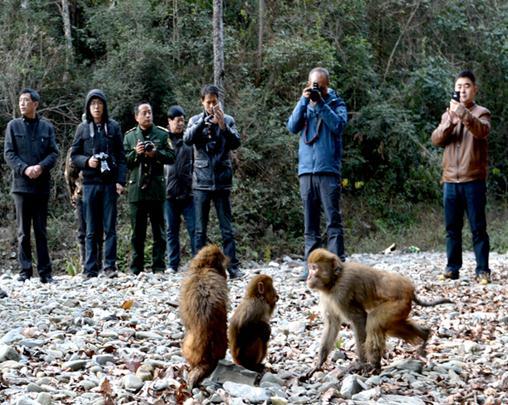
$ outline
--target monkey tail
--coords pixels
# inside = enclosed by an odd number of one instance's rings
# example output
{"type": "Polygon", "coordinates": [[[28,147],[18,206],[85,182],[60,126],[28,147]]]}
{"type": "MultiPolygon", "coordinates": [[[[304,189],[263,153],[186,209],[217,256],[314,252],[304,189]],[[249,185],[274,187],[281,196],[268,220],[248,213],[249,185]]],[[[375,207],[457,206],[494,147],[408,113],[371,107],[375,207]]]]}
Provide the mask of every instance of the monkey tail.
{"type": "Polygon", "coordinates": [[[415,294],[413,297],[413,301],[417,304],[421,306],[427,307],[434,306],[442,304],[453,303],[454,302],[446,298],[439,299],[434,301],[430,302],[421,301],[415,294]]]}

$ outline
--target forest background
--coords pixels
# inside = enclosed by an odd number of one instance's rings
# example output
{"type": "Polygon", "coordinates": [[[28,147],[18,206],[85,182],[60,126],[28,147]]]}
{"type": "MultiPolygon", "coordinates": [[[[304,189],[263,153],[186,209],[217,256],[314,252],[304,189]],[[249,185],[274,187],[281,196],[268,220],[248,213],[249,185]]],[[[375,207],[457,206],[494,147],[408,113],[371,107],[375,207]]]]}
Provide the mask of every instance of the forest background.
{"type": "MultiPolygon", "coordinates": [[[[508,123],[508,2],[504,0],[350,0],[346,1],[272,0],[228,0],[224,2],[225,111],[235,117],[242,136],[242,147],[234,154],[235,172],[233,209],[241,260],[269,260],[285,254],[302,254],[303,218],[296,173],[298,136],[289,133],[284,124],[302,92],[310,68],[323,65],[331,71],[331,84],[346,101],[350,120],[344,135],[343,188],[342,202],[347,253],[378,251],[393,243],[411,251],[444,248],[440,180],[442,151],[430,144],[430,135],[448,104],[457,72],[467,67],[475,72],[481,89],[476,100],[492,112],[488,190],[488,216],[492,250],[508,251],[508,166],[507,145],[508,123]]],[[[98,87],[106,91],[111,115],[119,121],[124,131],[134,126],[132,107],[136,101],[149,100],[153,103],[156,124],[166,126],[166,109],[175,102],[185,107],[187,118],[200,111],[199,88],[213,80],[212,0],[0,0],[0,142],[3,156],[4,128],[9,120],[19,115],[18,91],[27,85],[39,90],[43,99],[39,111],[53,122],[62,152],[55,170],[48,231],[56,266],[73,273],[79,267],[74,218],[63,177],[64,158],[82,114],[86,91],[98,87]]],[[[13,203],[9,194],[10,170],[1,158],[0,203],[0,268],[14,264],[15,236],[13,203]]],[[[121,197],[119,221],[119,259],[123,269],[130,247],[130,229],[126,199],[121,197]]],[[[212,224],[210,240],[220,242],[217,228],[212,224]]],[[[466,249],[471,247],[469,230],[465,232],[466,249]]]]}

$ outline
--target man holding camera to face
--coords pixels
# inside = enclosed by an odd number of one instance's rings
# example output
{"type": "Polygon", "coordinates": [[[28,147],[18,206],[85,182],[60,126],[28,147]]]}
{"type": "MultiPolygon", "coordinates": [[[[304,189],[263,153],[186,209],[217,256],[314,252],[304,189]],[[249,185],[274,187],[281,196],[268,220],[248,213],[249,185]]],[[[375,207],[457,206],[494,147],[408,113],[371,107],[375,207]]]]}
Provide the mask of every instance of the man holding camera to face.
{"type": "Polygon", "coordinates": [[[103,263],[104,273],[109,277],[115,277],[117,273],[116,259],[117,253],[117,236],[116,231],[117,209],[117,198],[123,192],[126,180],[126,164],[121,132],[119,124],[109,117],[105,93],[98,89],[89,91],[85,101],[85,119],[78,127],[70,152],[71,161],[75,167],[81,171],[83,178],[82,212],[85,222],[86,236],[85,261],[83,271],[84,277],[89,278],[97,277],[99,272],[98,263],[102,263],[98,256],[98,243],[104,231],[104,259],[103,263]]]}
{"type": "Polygon", "coordinates": [[[128,198],[130,209],[132,232],[131,240],[132,246],[132,255],[130,269],[134,274],[139,274],[144,268],[144,250],[148,217],[150,217],[153,238],[152,257],[152,272],[165,272],[165,226],[163,208],[166,195],[164,173],[164,165],[173,163],[175,156],[168,142],[168,131],[153,124],[152,106],[147,102],[137,103],[134,109],[134,117],[138,125],[126,133],[124,139],[124,145],[128,168],[130,172],[128,184],[128,198]]]}
{"type": "Polygon", "coordinates": [[[431,139],[433,144],[444,148],[442,181],[447,246],[447,266],[440,279],[459,279],[459,271],[462,266],[462,232],[464,213],[467,213],[472,235],[476,264],[476,279],[481,284],[490,284],[489,253],[489,238],[486,228],[486,181],[488,169],[488,137],[491,126],[491,115],[489,110],[476,104],[475,99],[478,89],[474,74],[468,70],[464,70],[458,75],[448,109],[442,116],[440,125],[433,131],[431,139]]]}
{"type": "Polygon", "coordinates": [[[190,119],[183,138],[184,142],[188,145],[193,145],[194,157],[193,180],[192,184],[195,209],[196,226],[195,231],[195,250],[198,251],[207,244],[207,227],[211,202],[214,203],[220,227],[225,255],[229,257],[230,261],[228,271],[230,278],[238,278],[244,275],[239,269],[239,262],[236,256],[236,248],[232,223],[231,194],[233,172],[231,157],[231,151],[237,149],[240,145],[240,136],[237,130],[233,117],[224,113],[219,102],[219,89],[213,85],[205,85],[201,90],[201,101],[204,111],[190,119]]]}
{"type": "MultiPolygon", "coordinates": [[[[288,130],[293,133],[300,133],[298,157],[298,173],[300,184],[300,190],[304,211],[304,257],[306,262],[309,254],[315,249],[321,247],[320,218],[322,208],[326,219],[328,246],[328,250],[345,260],[342,220],[340,206],[341,183],[342,135],[347,122],[347,109],[343,100],[329,87],[329,71],[321,67],[316,67],[310,71],[307,85],[304,89],[301,97],[288,120],[287,125],[288,130]]],[[[306,268],[299,279],[303,281],[307,279],[308,271],[306,268]]]]}

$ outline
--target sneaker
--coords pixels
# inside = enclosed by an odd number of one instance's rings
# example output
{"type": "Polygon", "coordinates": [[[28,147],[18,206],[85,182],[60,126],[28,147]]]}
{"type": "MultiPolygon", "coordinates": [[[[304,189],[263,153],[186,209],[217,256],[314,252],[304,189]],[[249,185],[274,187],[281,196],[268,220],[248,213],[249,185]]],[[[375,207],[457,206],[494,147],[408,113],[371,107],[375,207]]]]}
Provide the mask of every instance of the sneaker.
{"type": "Polygon", "coordinates": [[[459,274],[458,272],[454,272],[450,270],[446,269],[443,273],[439,275],[438,279],[442,281],[444,281],[448,279],[453,280],[458,280],[459,278],[459,274]]]}
{"type": "Polygon", "coordinates": [[[49,275],[44,275],[40,276],[40,280],[42,284],[54,283],[56,281],[53,278],[51,274],[47,274],[49,275]]]}
{"type": "Polygon", "coordinates": [[[21,272],[17,279],[17,281],[24,282],[30,279],[32,275],[26,272],[21,272]]]}
{"type": "Polygon", "coordinates": [[[231,279],[235,279],[242,278],[245,274],[237,268],[230,268],[232,269],[228,269],[229,277],[231,279]]]}
{"type": "Polygon", "coordinates": [[[476,276],[476,280],[479,284],[484,285],[491,283],[491,278],[490,273],[486,272],[481,272],[476,276]]]}
{"type": "Polygon", "coordinates": [[[98,275],[93,273],[91,273],[83,272],[82,274],[81,272],[81,277],[85,280],[87,280],[98,277],[98,275]]]}
{"type": "Polygon", "coordinates": [[[177,273],[178,271],[179,270],[173,267],[169,267],[166,269],[166,273],[171,274],[177,273]]]}

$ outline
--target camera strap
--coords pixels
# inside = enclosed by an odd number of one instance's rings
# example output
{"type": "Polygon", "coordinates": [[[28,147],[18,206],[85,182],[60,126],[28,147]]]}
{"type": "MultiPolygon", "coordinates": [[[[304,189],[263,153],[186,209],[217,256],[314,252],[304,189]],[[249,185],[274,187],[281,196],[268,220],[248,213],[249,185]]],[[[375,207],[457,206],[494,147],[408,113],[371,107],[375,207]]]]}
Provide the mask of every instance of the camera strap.
{"type": "Polygon", "coordinates": [[[319,131],[322,123],[322,119],[320,116],[317,121],[316,130],[315,134],[310,137],[310,139],[309,140],[308,133],[308,128],[307,121],[306,119],[305,124],[303,132],[303,139],[305,144],[310,145],[311,145],[317,141],[319,137],[319,131]]]}

